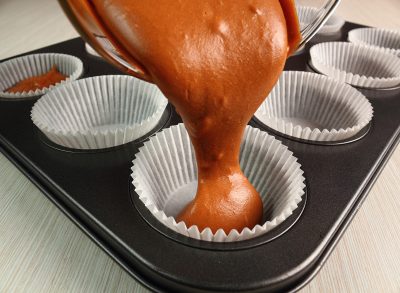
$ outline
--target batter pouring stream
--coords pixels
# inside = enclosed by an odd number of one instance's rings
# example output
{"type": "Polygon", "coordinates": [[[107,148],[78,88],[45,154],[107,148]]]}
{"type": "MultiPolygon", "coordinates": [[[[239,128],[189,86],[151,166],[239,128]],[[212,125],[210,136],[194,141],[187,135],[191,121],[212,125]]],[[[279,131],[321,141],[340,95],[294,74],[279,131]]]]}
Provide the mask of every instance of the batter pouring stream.
{"type": "Polygon", "coordinates": [[[296,47],[301,38],[293,0],[91,0],[92,8],[115,46],[131,58],[138,61],[151,79],[161,90],[181,115],[195,150],[198,167],[198,188],[196,197],[180,214],[177,220],[183,220],[187,226],[196,225],[201,230],[209,226],[214,233],[221,227],[227,234],[232,228],[240,231],[246,227],[252,228],[261,221],[263,209],[260,196],[241,171],[239,164],[239,150],[245,126],[273,87],[282,71],[287,57],[296,47]]]}

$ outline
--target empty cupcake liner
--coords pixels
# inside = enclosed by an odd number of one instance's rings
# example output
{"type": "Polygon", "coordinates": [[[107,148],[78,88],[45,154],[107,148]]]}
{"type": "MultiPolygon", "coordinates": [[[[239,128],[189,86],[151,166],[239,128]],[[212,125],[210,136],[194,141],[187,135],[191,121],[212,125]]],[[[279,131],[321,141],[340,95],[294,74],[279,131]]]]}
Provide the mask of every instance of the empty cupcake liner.
{"type": "MultiPolygon", "coordinates": [[[[309,25],[309,24],[315,20],[320,12],[320,9],[314,7],[304,6],[297,6],[297,10],[301,31],[309,25]]],[[[335,14],[333,14],[320,29],[317,34],[331,34],[339,32],[345,22],[342,18],[335,14]]]]}
{"type": "Polygon", "coordinates": [[[74,149],[102,149],[117,146],[134,140],[151,131],[158,123],[167,105],[167,100],[156,86],[129,76],[115,75],[100,76],[79,80],[57,88],[51,91],[38,100],[33,107],[31,114],[32,121],[50,140],[57,144],[74,149]]]}
{"type": "Polygon", "coordinates": [[[187,227],[183,221],[177,223],[174,217],[194,198],[197,187],[197,167],[194,152],[189,137],[183,124],[179,124],[163,131],[152,137],[140,150],[133,162],[132,172],[133,184],[140,199],[156,219],[172,230],[188,237],[207,241],[220,242],[240,241],[256,237],[270,231],[281,223],[291,215],[301,201],[304,194],[305,180],[301,166],[291,152],[282,143],[266,133],[254,128],[247,126],[241,147],[240,162],[242,170],[259,193],[262,199],[264,209],[263,224],[243,229],[242,231],[232,230],[227,234],[220,228],[214,235],[209,227],[200,232],[197,226],[187,227]]]}
{"type": "Polygon", "coordinates": [[[276,85],[267,98],[255,113],[255,117],[261,122],[267,126],[286,135],[305,140],[318,141],[338,141],[347,139],[353,137],[371,121],[373,114],[373,108],[369,101],[358,91],[349,85],[344,83],[340,83],[328,77],[314,73],[294,71],[287,71],[281,75],[276,85]]]}
{"type": "Polygon", "coordinates": [[[83,74],[83,64],[81,60],[76,57],[70,55],[53,53],[46,53],[42,54],[34,54],[16,58],[0,63],[0,97],[13,99],[33,97],[45,94],[52,88],[61,84],[64,84],[77,79],[83,74]],[[55,64],[57,68],[62,74],[67,76],[66,80],[46,88],[38,89],[34,91],[13,93],[7,92],[8,89],[19,82],[28,78],[44,74],[51,70],[51,69],[55,64]]]}
{"type": "Polygon", "coordinates": [[[316,70],[341,82],[345,82],[355,86],[367,88],[388,88],[396,86],[400,84],[400,59],[392,54],[384,52],[382,50],[363,45],[359,45],[345,42],[327,42],[314,45],[310,51],[312,65],[316,70]]]}
{"type": "Polygon", "coordinates": [[[378,28],[360,28],[349,31],[348,40],[353,43],[358,44],[367,45],[375,47],[380,48],[399,57],[400,57],[400,31],[391,30],[378,28]]]}

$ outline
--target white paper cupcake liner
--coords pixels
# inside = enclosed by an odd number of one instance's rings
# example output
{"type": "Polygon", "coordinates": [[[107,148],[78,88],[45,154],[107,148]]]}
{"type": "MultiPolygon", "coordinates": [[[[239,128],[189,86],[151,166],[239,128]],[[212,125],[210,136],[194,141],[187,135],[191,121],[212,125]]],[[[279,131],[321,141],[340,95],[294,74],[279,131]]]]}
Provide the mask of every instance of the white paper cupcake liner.
{"type": "Polygon", "coordinates": [[[42,54],[34,54],[16,58],[0,63],[0,97],[13,99],[33,97],[45,94],[52,88],[61,84],[64,84],[77,79],[83,74],[83,64],[81,60],[76,57],[70,55],[53,53],[46,53],[42,54]],[[38,89],[34,91],[13,93],[7,92],[8,89],[19,82],[28,78],[44,74],[51,70],[51,69],[55,64],[59,71],[67,77],[66,79],[58,83],[47,88],[38,89]]]}
{"type": "Polygon", "coordinates": [[[312,47],[310,51],[312,65],[316,70],[341,82],[345,82],[355,86],[367,88],[388,88],[396,86],[400,84],[400,59],[392,54],[384,52],[382,50],[363,45],[359,45],[345,42],[327,42],[318,44],[312,47]]]}
{"type": "Polygon", "coordinates": [[[259,193],[263,202],[264,211],[263,224],[243,229],[242,231],[232,230],[227,234],[220,228],[214,235],[209,227],[200,232],[197,226],[187,227],[183,221],[177,223],[174,217],[194,198],[197,186],[197,170],[194,152],[189,137],[183,124],[179,124],[163,131],[152,137],[140,150],[133,162],[132,172],[133,184],[140,199],[154,216],[162,223],[171,229],[188,237],[207,241],[222,242],[240,241],[256,237],[273,229],[291,215],[301,201],[304,194],[305,180],[301,166],[291,152],[275,138],[255,128],[247,126],[241,147],[240,162],[242,170],[259,193]]]}
{"type": "Polygon", "coordinates": [[[348,40],[353,43],[358,44],[367,45],[375,47],[380,48],[399,57],[400,57],[400,31],[391,30],[378,28],[360,28],[349,31],[348,40]]]}
{"type": "MultiPolygon", "coordinates": [[[[314,7],[304,6],[300,5],[296,7],[299,19],[301,31],[302,30],[307,27],[310,23],[316,19],[320,9],[314,7]]],[[[331,34],[339,32],[345,22],[344,19],[335,14],[333,14],[320,29],[317,34],[331,34]]]]}
{"type": "Polygon", "coordinates": [[[264,124],[269,127],[286,135],[306,140],[319,141],[338,141],[347,139],[353,137],[371,121],[373,114],[373,109],[369,101],[358,91],[349,85],[344,83],[340,83],[328,77],[314,73],[295,71],[286,71],[281,75],[278,82],[267,98],[255,113],[255,117],[264,124]]]}
{"type": "Polygon", "coordinates": [[[100,76],[79,80],[52,90],[37,101],[32,110],[31,117],[35,125],[54,143],[73,149],[102,149],[117,146],[134,140],[144,135],[153,129],[159,121],[167,105],[167,100],[156,86],[129,76],[117,75],[100,76]]]}

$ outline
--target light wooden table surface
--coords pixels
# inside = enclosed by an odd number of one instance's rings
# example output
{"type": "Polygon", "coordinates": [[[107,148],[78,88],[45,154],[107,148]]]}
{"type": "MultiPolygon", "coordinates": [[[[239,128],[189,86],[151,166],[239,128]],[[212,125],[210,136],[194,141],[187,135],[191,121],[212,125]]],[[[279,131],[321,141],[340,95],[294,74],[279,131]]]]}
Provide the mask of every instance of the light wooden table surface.
{"type": "MultiPolygon", "coordinates": [[[[71,222],[25,177],[0,153],[0,292],[128,292],[147,291],[126,273],[71,222]]],[[[400,147],[398,147],[370,193],[366,201],[327,262],[318,275],[302,292],[400,292],[400,147]]],[[[0,0],[0,59],[78,36],[62,13],[55,0],[0,0]]],[[[374,26],[400,29],[400,0],[344,0],[337,13],[348,20],[374,26]]]]}

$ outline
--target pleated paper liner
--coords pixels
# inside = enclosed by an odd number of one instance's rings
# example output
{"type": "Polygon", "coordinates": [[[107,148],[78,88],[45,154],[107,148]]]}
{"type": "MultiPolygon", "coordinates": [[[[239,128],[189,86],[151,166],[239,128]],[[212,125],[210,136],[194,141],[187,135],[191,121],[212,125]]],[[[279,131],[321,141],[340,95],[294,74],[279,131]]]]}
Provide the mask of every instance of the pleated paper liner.
{"type": "Polygon", "coordinates": [[[335,79],[340,82],[344,82],[358,87],[374,89],[395,87],[400,84],[400,59],[392,54],[385,52],[380,49],[374,48],[368,46],[342,42],[326,42],[313,46],[310,51],[311,59],[311,66],[318,71],[335,79]]]}
{"type": "Polygon", "coordinates": [[[342,141],[354,137],[369,124],[373,116],[373,109],[369,101],[358,91],[352,87],[346,84],[338,82],[328,77],[314,73],[295,71],[287,71],[282,74],[270,94],[256,112],[255,116],[261,123],[274,130],[287,136],[296,138],[307,141],[326,142],[342,141]]]}
{"type": "Polygon", "coordinates": [[[197,168],[193,148],[183,123],[164,130],[151,138],[140,150],[133,162],[132,172],[133,184],[140,199],[157,220],[170,229],[185,236],[196,239],[215,242],[230,242],[251,239],[272,230],[287,219],[298,206],[304,197],[305,179],[300,165],[290,151],[275,138],[255,128],[247,126],[241,148],[240,163],[244,173],[259,193],[263,201],[264,211],[263,224],[246,228],[242,231],[232,230],[227,234],[220,228],[215,234],[208,228],[201,231],[195,226],[187,227],[184,222],[177,223],[174,217],[178,215],[185,205],[195,197],[197,183],[197,168]]]}
{"type": "Polygon", "coordinates": [[[83,64],[79,58],[70,55],[53,53],[45,53],[41,54],[34,54],[16,58],[0,63],[0,98],[14,99],[36,97],[45,94],[51,89],[62,84],[65,84],[77,79],[83,74],[83,64]],[[44,74],[50,71],[54,64],[61,73],[68,77],[60,83],[47,87],[33,91],[13,93],[6,91],[19,82],[28,78],[44,74]]]}
{"type": "Polygon", "coordinates": [[[353,43],[358,44],[367,45],[382,49],[399,57],[400,57],[400,31],[378,28],[361,28],[355,29],[349,32],[348,40],[353,43]]]}
{"type": "Polygon", "coordinates": [[[99,76],[80,80],[55,89],[50,92],[37,101],[32,110],[31,116],[34,123],[51,141],[66,148],[86,150],[103,149],[118,146],[132,141],[150,132],[158,123],[167,105],[167,100],[156,86],[133,77],[120,75],[111,75],[107,76],[99,76]]]}
{"type": "MultiPolygon", "coordinates": [[[[301,31],[302,30],[307,27],[310,23],[316,19],[320,10],[319,8],[298,5],[297,7],[297,11],[299,19],[301,31]]],[[[333,14],[320,29],[317,34],[326,35],[333,34],[339,32],[345,22],[342,18],[335,14],[333,14]]]]}

